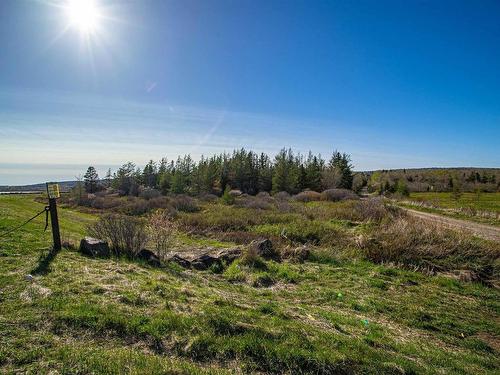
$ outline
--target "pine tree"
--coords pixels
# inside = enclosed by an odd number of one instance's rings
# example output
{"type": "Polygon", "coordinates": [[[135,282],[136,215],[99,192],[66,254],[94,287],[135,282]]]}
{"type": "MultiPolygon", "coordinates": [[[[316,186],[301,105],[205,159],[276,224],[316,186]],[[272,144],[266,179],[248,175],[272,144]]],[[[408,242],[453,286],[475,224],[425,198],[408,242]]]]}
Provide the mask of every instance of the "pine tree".
{"type": "Polygon", "coordinates": [[[146,166],[145,166],[143,171],[142,172],[142,180],[145,186],[152,188],[155,188],[157,184],[158,172],[158,170],[156,164],[153,160],[150,160],[146,166]]]}
{"type": "Polygon", "coordinates": [[[97,190],[99,178],[97,172],[93,166],[89,166],[84,176],[84,181],[85,189],[87,193],[95,193],[97,190]]]}
{"type": "Polygon", "coordinates": [[[272,190],[274,193],[282,191],[285,191],[292,194],[297,192],[299,171],[299,161],[294,155],[291,149],[283,149],[276,155],[275,159],[274,172],[272,182],[272,190]]]}
{"type": "Polygon", "coordinates": [[[349,155],[345,153],[341,154],[339,151],[334,151],[326,169],[323,173],[322,184],[324,188],[341,188],[350,189],[352,188],[353,176],[351,160],[349,155]]]}

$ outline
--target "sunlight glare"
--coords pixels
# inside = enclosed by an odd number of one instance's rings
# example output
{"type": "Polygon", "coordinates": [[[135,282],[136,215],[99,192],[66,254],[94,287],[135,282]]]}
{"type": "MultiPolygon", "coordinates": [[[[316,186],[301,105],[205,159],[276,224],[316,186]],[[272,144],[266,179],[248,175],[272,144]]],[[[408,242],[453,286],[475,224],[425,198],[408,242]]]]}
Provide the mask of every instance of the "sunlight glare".
{"type": "Polygon", "coordinates": [[[73,27],[77,28],[81,33],[85,34],[89,34],[95,32],[99,25],[99,20],[101,16],[100,11],[98,6],[94,0],[68,0],[66,8],[66,13],[70,23],[73,27]]]}

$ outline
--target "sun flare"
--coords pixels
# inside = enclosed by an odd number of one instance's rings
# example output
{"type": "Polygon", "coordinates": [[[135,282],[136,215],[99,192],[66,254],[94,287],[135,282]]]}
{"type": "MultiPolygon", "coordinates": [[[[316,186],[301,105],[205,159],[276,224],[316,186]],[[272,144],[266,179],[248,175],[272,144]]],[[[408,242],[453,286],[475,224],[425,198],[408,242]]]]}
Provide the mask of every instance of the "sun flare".
{"type": "Polygon", "coordinates": [[[98,29],[101,16],[102,16],[98,5],[95,0],[68,0],[67,4],[65,8],[68,19],[71,26],[78,29],[83,34],[92,34],[98,29]]]}

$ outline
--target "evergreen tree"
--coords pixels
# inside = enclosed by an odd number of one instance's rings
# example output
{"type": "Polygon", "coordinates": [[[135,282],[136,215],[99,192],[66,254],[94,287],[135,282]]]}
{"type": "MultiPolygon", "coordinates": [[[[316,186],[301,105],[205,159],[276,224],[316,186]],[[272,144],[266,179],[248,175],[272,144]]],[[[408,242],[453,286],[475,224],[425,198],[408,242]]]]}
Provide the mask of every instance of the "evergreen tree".
{"type": "Polygon", "coordinates": [[[120,167],[115,174],[114,178],[112,182],[112,187],[121,191],[122,194],[127,195],[133,195],[137,194],[138,190],[139,182],[139,177],[136,172],[136,167],[134,163],[128,162],[120,167]]]}
{"type": "Polygon", "coordinates": [[[299,161],[295,158],[291,149],[283,149],[275,156],[274,172],[272,180],[272,190],[274,193],[282,191],[285,191],[292,194],[297,192],[299,171],[299,161]]]}
{"type": "Polygon", "coordinates": [[[262,191],[269,192],[272,190],[273,167],[269,156],[262,152],[259,157],[258,164],[258,191],[262,191]]]}
{"type": "Polygon", "coordinates": [[[227,185],[221,198],[224,203],[230,205],[234,204],[235,198],[230,194],[231,188],[229,185],[227,185]]]}
{"type": "Polygon", "coordinates": [[[306,188],[315,191],[321,191],[321,183],[323,168],[323,163],[321,157],[315,156],[314,157],[310,151],[309,152],[305,169],[306,175],[306,188]]]}
{"type": "Polygon", "coordinates": [[[156,164],[153,160],[150,160],[146,165],[142,173],[142,180],[145,186],[152,188],[155,188],[157,185],[158,172],[156,164]]]}
{"type": "Polygon", "coordinates": [[[89,166],[84,176],[84,181],[85,189],[87,193],[94,193],[97,191],[99,179],[97,172],[93,166],[89,166]]]}
{"type": "Polygon", "coordinates": [[[334,151],[328,165],[327,172],[326,176],[330,177],[330,185],[333,183],[334,186],[328,186],[330,188],[340,188],[351,189],[352,185],[353,177],[351,160],[349,155],[345,153],[341,154],[339,151],[334,151]]]}

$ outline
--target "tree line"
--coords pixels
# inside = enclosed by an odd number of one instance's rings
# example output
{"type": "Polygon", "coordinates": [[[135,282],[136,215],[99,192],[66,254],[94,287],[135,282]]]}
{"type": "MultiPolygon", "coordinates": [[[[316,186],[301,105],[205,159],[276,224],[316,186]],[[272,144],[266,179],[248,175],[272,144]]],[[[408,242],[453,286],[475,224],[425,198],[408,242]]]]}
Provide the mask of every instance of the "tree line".
{"type": "Polygon", "coordinates": [[[282,191],[294,194],[307,189],[317,191],[335,188],[351,189],[353,185],[353,166],[349,154],[334,151],[327,161],[319,155],[315,155],[310,151],[306,156],[289,149],[281,149],[273,159],[268,154],[248,151],[243,148],[229,153],[223,153],[208,157],[203,156],[196,162],[189,154],[170,161],[164,158],[158,162],[151,160],[141,169],[131,162],[126,163],[113,173],[109,170],[104,179],[100,179],[95,168],[90,165],[84,176],[84,185],[87,192],[92,193],[110,187],[125,195],[138,195],[141,189],[156,189],[165,194],[220,194],[229,189],[236,189],[244,193],[254,195],[260,192],[276,193],[282,191]]]}

